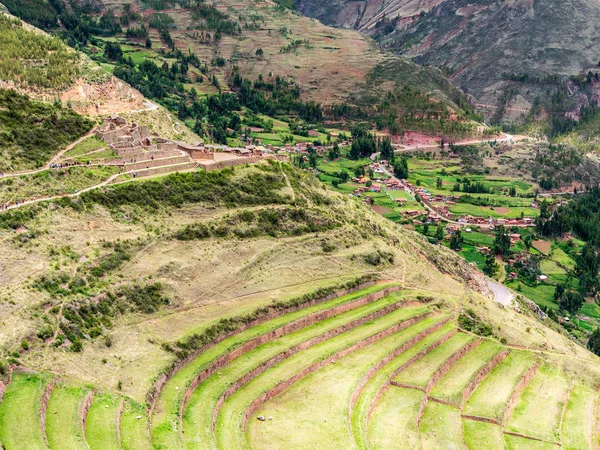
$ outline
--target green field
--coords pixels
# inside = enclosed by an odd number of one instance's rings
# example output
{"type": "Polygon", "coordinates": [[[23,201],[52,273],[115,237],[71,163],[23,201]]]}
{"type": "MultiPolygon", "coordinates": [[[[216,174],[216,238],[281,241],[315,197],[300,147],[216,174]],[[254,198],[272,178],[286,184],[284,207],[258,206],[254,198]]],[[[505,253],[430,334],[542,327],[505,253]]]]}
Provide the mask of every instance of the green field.
{"type": "Polygon", "coordinates": [[[0,179],[0,203],[28,200],[35,198],[42,198],[66,194],[71,194],[79,191],[85,188],[96,185],[107,179],[119,170],[114,167],[71,167],[62,169],[49,169],[35,174],[12,178],[0,179]]]}
{"type": "Polygon", "coordinates": [[[581,421],[581,417],[585,417],[594,411],[596,396],[595,392],[581,385],[575,385],[572,388],[563,419],[561,432],[562,438],[562,447],[569,450],[573,450],[585,448],[593,441],[593,434],[595,431],[588,421],[581,421]]]}
{"type": "Polygon", "coordinates": [[[469,450],[493,450],[505,448],[504,436],[502,427],[493,424],[471,420],[463,419],[462,423],[464,435],[466,445],[469,450]]]}
{"type": "Polygon", "coordinates": [[[80,412],[83,404],[90,391],[84,388],[58,384],[54,387],[48,405],[46,419],[46,429],[47,437],[50,448],[55,449],[66,448],[87,450],[87,445],[83,429],[82,430],[80,412]]]}
{"type": "Polygon", "coordinates": [[[68,151],[63,154],[63,158],[68,159],[78,157],[94,151],[102,149],[107,150],[108,146],[101,140],[95,136],[90,136],[77,144],[72,148],[68,151]]]}
{"type": "Polygon", "coordinates": [[[124,450],[144,450],[152,447],[148,431],[148,419],[146,409],[142,406],[131,401],[126,401],[124,405],[123,412],[121,419],[121,443],[124,450]]]}
{"type": "MultiPolygon", "coordinates": [[[[368,431],[368,437],[371,449],[388,449],[408,450],[420,447],[420,441],[416,423],[418,413],[425,394],[418,390],[393,387],[386,391],[373,413],[368,431]]],[[[360,448],[370,448],[365,446],[360,448]]]]}
{"type": "Polygon", "coordinates": [[[464,414],[488,418],[502,421],[504,415],[505,409],[514,389],[527,370],[533,365],[534,361],[531,354],[514,350],[504,360],[500,362],[475,390],[468,399],[463,410],[464,414]]]}
{"type": "Polygon", "coordinates": [[[515,407],[506,424],[508,430],[553,442],[560,442],[561,433],[560,428],[561,417],[569,389],[569,383],[560,369],[542,366],[522,392],[515,407]]]}
{"type": "Polygon", "coordinates": [[[50,380],[49,376],[16,371],[13,376],[0,406],[0,441],[6,449],[25,450],[41,450],[47,448],[42,430],[40,412],[41,401],[46,385],[50,380]]]}
{"type": "Polygon", "coordinates": [[[95,394],[93,401],[88,413],[86,421],[86,440],[91,450],[105,450],[120,449],[117,426],[118,422],[119,407],[122,400],[110,394],[95,394]]]}
{"type": "Polygon", "coordinates": [[[420,423],[419,432],[423,450],[436,450],[442,448],[448,449],[462,447],[464,441],[462,428],[460,411],[455,408],[435,402],[429,401],[426,406],[420,423]]]}

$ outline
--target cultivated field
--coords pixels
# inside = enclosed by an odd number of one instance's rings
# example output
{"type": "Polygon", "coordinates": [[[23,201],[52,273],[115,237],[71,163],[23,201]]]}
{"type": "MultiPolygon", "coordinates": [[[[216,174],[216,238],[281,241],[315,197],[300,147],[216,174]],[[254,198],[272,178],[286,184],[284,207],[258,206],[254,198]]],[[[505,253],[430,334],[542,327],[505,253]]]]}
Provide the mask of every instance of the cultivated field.
{"type": "Polygon", "coordinates": [[[484,339],[458,328],[453,311],[437,299],[420,300],[397,283],[379,283],[315,301],[310,307],[282,312],[257,322],[174,366],[157,385],[146,408],[117,392],[101,392],[44,374],[33,374],[15,369],[0,405],[0,438],[6,449],[68,448],[112,449],[299,448],[352,448],[462,448],[544,448],[562,443],[566,448],[590,448],[596,432],[595,408],[598,396],[591,383],[568,375],[560,364],[544,362],[539,354],[507,347],[494,339],[484,339]]]}

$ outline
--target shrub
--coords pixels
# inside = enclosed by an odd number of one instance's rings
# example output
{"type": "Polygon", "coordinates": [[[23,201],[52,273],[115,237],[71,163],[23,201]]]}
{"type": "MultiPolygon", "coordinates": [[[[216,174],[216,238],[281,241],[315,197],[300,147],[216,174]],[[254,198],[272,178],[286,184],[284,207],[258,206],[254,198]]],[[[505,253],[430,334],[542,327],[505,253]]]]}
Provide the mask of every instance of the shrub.
{"type": "Polygon", "coordinates": [[[484,323],[471,309],[467,309],[459,314],[458,323],[459,327],[464,330],[469,331],[481,336],[490,336],[493,334],[491,326],[484,323]]]}

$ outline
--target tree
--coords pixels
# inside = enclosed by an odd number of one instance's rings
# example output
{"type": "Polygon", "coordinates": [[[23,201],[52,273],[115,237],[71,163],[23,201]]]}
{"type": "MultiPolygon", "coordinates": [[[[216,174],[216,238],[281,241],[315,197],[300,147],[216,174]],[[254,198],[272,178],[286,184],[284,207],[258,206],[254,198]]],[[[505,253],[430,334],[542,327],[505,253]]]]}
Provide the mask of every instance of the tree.
{"type": "Polygon", "coordinates": [[[264,55],[264,52],[262,48],[258,48],[256,51],[256,56],[261,57],[264,55]]]}
{"type": "Polygon", "coordinates": [[[149,36],[147,36],[146,39],[145,43],[145,47],[149,49],[152,48],[152,42],[149,36]]]}
{"type": "Polygon", "coordinates": [[[526,235],[523,239],[524,244],[527,250],[528,250],[531,248],[533,240],[533,236],[531,235],[526,235]]]}
{"type": "Polygon", "coordinates": [[[339,146],[336,141],[336,143],[334,143],[333,148],[330,149],[328,154],[329,160],[333,160],[339,158],[340,154],[339,146]]]}
{"type": "Polygon", "coordinates": [[[443,224],[441,223],[440,223],[437,228],[436,232],[436,236],[435,236],[438,241],[442,241],[445,235],[445,228],[443,224]]]}
{"type": "Polygon", "coordinates": [[[461,230],[458,230],[451,235],[449,245],[450,243],[450,248],[456,251],[458,251],[462,250],[462,246],[464,241],[461,230]]]}
{"type": "Polygon", "coordinates": [[[496,261],[495,256],[491,253],[490,253],[486,256],[485,263],[485,264],[483,268],[483,272],[487,275],[491,277],[493,277],[496,273],[498,269],[498,265],[496,261]]]}
{"type": "Polygon", "coordinates": [[[567,311],[573,315],[580,309],[584,301],[583,296],[578,292],[574,290],[568,290],[562,294],[559,303],[560,310],[567,311]]]}
{"type": "Polygon", "coordinates": [[[436,184],[437,189],[442,189],[443,183],[442,184],[442,179],[439,177],[437,177],[436,184]]]}
{"type": "Polygon", "coordinates": [[[595,293],[598,288],[598,277],[599,265],[597,252],[591,244],[587,243],[584,247],[580,256],[576,260],[575,274],[579,277],[580,286],[587,292],[595,293]]]}
{"type": "Polygon", "coordinates": [[[426,236],[429,230],[429,222],[425,222],[423,225],[423,232],[426,236]]]}
{"type": "Polygon", "coordinates": [[[501,225],[498,229],[494,242],[494,246],[493,246],[495,254],[499,255],[503,257],[509,255],[511,242],[510,241],[510,237],[505,227],[501,225]]]}
{"type": "Polygon", "coordinates": [[[394,173],[397,178],[402,179],[407,179],[408,177],[408,167],[406,158],[401,158],[396,160],[395,160],[393,165],[394,169],[394,173]]]}
{"type": "Polygon", "coordinates": [[[121,47],[118,43],[106,42],[104,49],[104,56],[108,59],[114,61],[121,61],[123,56],[121,47]]]}
{"type": "Polygon", "coordinates": [[[599,356],[600,356],[600,329],[598,326],[593,332],[589,339],[587,346],[588,349],[595,354],[599,356]]]}

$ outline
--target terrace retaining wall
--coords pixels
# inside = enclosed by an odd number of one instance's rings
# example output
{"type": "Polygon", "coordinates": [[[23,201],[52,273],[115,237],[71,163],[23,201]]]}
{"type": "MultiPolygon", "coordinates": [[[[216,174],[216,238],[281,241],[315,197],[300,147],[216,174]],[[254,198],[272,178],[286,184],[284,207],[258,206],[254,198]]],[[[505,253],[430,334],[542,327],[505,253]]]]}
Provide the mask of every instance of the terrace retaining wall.
{"type": "Polygon", "coordinates": [[[304,304],[293,306],[279,310],[273,310],[261,317],[242,325],[236,330],[224,334],[215,339],[215,341],[199,348],[186,357],[177,362],[167,373],[160,376],[157,380],[155,384],[154,390],[149,393],[148,400],[151,406],[149,413],[149,424],[159,395],[166,382],[178,371],[194,359],[201,353],[224,340],[242,332],[249,328],[256,326],[274,318],[305,308],[329,301],[335,298],[350,294],[375,284],[374,280],[360,284],[353,288],[341,290],[323,297],[315,299],[304,304]]]}
{"type": "MultiPolygon", "coordinates": [[[[205,380],[216,371],[230,364],[233,360],[254,349],[259,346],[295,331],[305,328],[314,324],[335,316],[366,305],[382,298],[399,289],[399,287],[391,287],[383,290],[360,298],[354,301],[342,304],[335,307],[314,313],[298,319],[276,329],[255,338],[249,341],[232,351],[219,357],[205,369],[200,372],[188,388],[181,406],[180,417],[183,418],[185,407],[194,390],[205,380]]],[[[400,304],[404,305],[409,304],[406,302],[399,302],[367,316],[372,316],[377,313],[400,304]]],[[[354,322],[360,321],[362,318],[355,321],[354,322]]],[[[334,331],[342,327],[330,331],[334,331]]]]}
{"type": "Polygon", "coordinates": [[[506,426],[506,423],[512,411],[515,407],[518,400],[520,394],[530,381],[537,371],[541,363],[538,362],[528,369],[515,388],[507,404],[504,414],[502,422],[502,427],[506,426]]]}
{"type": "MultiPolygon", "coordinates": [[[[385,308],[329,331],[280,353],[246,374],[224,392],[219,399],[213,414],[213,429],[215,429],[218,415],[223,404],[228,398],[243,386],[262,373],[295,354],[301,351],[327,341],[334,337],[351,330],[359,326],[386,315],[401,307],[403,302],[399,302],[385,308]]],[[[400,326],[399,331],[427,317],[432,313],[428,313],[423,315],[414,317],[398,324],[400,326]]]]}
{"type": "Polygon", "coordinates": [[[81,425],[84,438],[86,437],[86,423],[88,414],[94,398],[94,391],[92,391],[88,393],[88,394],[81,407],[81,425]]]}
{"type": "Polygon", "coordinates": [[[476,374],[473,378],[469,383],[463,392],[463,395],[460,407],[461,411],[463,409],[466,402],[470,396],[479,384],[501,361],[509,355],[510,351],[509,350],[505,350],[498,354],[476,374]]]}
{"type": "Polygon", "coordinates": [[[53,378],[47,385],[41,399],[40,411],[40,415],[42,431],[46,444],[48,444],[46,429],[46,421],[47,411],[49,400],[52,394],[55,384],[55,379],[53,378]]]}
{"type": "MultiPolygon", "coordinates": [[[[349,405],[350,416],[352,419],[353,412],[359,397],[367,383],[384,367],[400,355],[405,352],[427,336],[443,327],[450,319],[450,316],[422,331],[387,355],[375,365],[371,367],[359,383],[350,400],[349,405]]],[[[377,398],[372,401],[378,401],[379,399],[376,394],[377,398]]]]}
{"type": "Polygon", "coordinates": [[[447,373],[454,364],[466,354],[478,346],[482,343],[482,339],[478,339],[471,343],[464,346],[456,352],[449,357],[436,371],[430,379],[426,388],[426,393],[429,394],[433,388],[436,383],[447,373]]]}
{"type": "Polygon", "coordinates": [[[303,378],[338,359],[342,358],[356,351],[364,348],[374,343],[400,331],[415,322],[416,317],[408,321],[402,322],[366,338],[345,349],[341,350],[326,358],[309,366],[288,379],[279,383],[256,399],[252,403],[246,410],[244,414],[243,425],[243,429],[245,432],[248,420],[263,404],[275,397],[303,378]]]}

